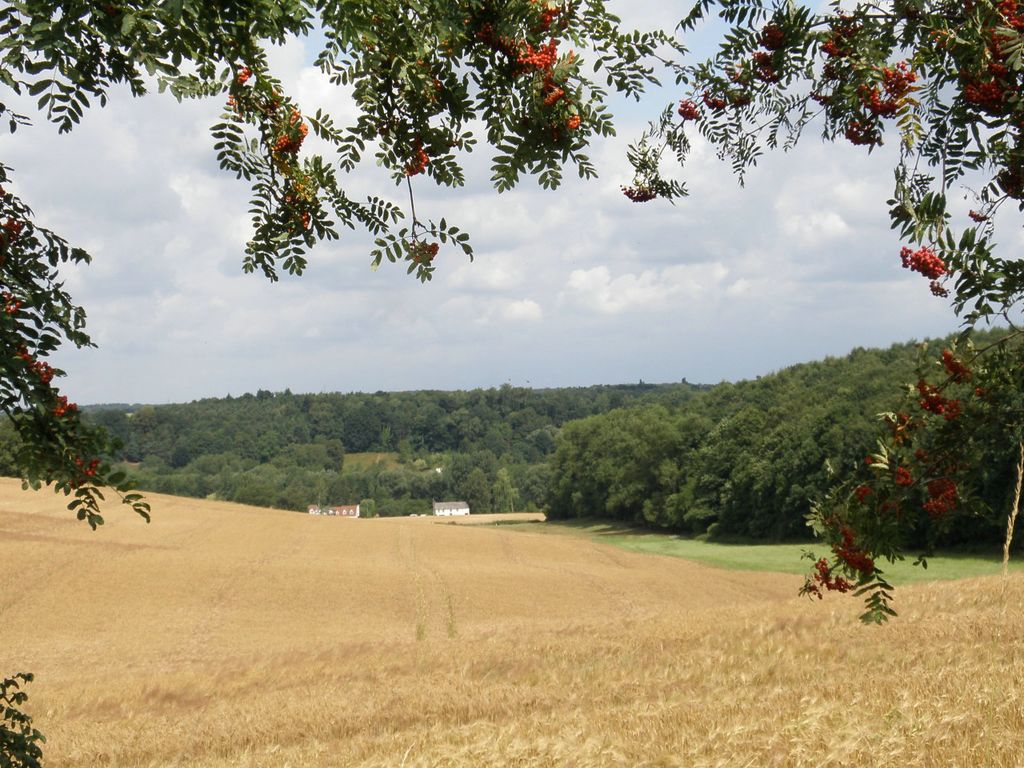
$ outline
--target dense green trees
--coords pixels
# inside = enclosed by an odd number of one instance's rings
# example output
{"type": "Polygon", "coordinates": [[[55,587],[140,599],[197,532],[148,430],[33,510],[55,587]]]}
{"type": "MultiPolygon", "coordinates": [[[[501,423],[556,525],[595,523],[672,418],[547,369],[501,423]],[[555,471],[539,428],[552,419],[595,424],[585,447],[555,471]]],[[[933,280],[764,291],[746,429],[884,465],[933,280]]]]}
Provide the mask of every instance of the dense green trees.
{"type": "MultiPolygon", "coordinates": [[[[718,385],[672,411],[660,406],[616,410],[567,424],[560,433],[553,460],[548,503],[548,516],[559,519],[599,516],[721,538],[768,540],[810,538],[807,522],[814,499],[824,499],[838,480],[860,477],[866,445],[872,445],[879,431],[879,416],[898,400],[907,380],[912,379],[922,348],[908,343],[885,350],[856,350],[846,357],[795,366],[757,380],[718,385]]],[[[1002,533],[998,516],[975,514],[963,526],[949,526],[930,542],[992,542],[1002,533]]],[[[978,492],[981,499],[997,510],[1005,509],[1007,467],[993,461],[978,492]]],[[[907,532],[907,545],[926,546],[933,532],[920,528],[907,532]]],[[[936,354],[949,340],[927,344],[923,354],[936,354]]]]}
{"type": "MultiPolygon", "coordinates": [[[[639,384],[540,390],[504,386],[497,389],[454,392],[418,392],[298,395],[266,392],[166,406],[103,405],[86,409],[85,423],[102,425],[123,446],[110,457],[144,489],[181,495],[206,497],[299,510],[314,502],[337,503],[369,498],[377,501],[380,515],[423,513],[434,499],[466,499],[478,512],[541,507],[547,490],[548,460],[561,424],[620,405],[650,402],[684,403],[703,389],[689,384],[660,385],[639,384]],[[388,453],[382,460],[345,462],[346,452],[359,456],[367,452],[388,453]]],[[[0,453],[0,472],[16,474],[16,464],[0,453]]]]}
{"type": "MultiPolygon", "coordinates": [[[[144,489],[302,510],[311,502],[336,503],[373,499],[379,515],[423,514],[433,499],[464,498],[476,512],[546,507],[551,518],[603,516],[691,534],[762,540],[808,538],[807,517],[814,499],[824,499],[837,480],[860,478],[867,450],[880,432],[879,414],[891,408],[914,375],[921,354],[937,354],[950,340],[927,345],[903,344],[884,350],[854,350],[849,356],[796,366],[754,380],[706,387],[688,385],[633,385],[533,391],[514,387],[475,391],[299,395],[269,392],[169,406],[105,406],[85,415],[104,424],[126,445],[119,457],[144,489]],[[380,455],[354,451],[345,459],[349,440],[380,455]],[[184,447],[191,458],[183,465],[177,460],[184,447]],[[493,435],[505,435],[496,447],[493,435]]],[[[908,532],[907,543],[991,541],[1000,525],[979,507],[960,523],[937,532],[920,526],[908,532]]],[[[975,483],[982,504],[1004,510],[1013,467],[992,457],[975,483]]]]}
{"type": "Polygon", "coordinates": [[[339,461],[343,452],[392,451],[403,447],[416,453],[490,451],[497,456],[509,454],[517,461],[533,463],[547,455],[553,447],[555,430],[566,421],[609,410],[613,406],[672,397],[677,403],[690,397],[701,388],[685,384],[658,387],[642,384],[537,390],[508,386],[495,389],[452,392],[417,391],[413,392],[297,395],[265,392],[165,406],[102,405],[88,410],[88,422],[101,425],[122,444],[117,457],[131,462],[157,457],[176,469],[201,456],[228,452],[261,463],[290,451],[301,465],[325,461],[323,450],[332,461],[339,461]]]}

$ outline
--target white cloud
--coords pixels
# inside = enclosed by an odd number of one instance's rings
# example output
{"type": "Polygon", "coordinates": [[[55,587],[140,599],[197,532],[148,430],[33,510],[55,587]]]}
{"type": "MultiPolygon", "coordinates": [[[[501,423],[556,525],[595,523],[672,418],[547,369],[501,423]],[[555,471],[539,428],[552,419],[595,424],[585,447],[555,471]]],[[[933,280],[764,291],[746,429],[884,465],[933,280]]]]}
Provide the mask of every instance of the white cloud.
{"type": "Polygon", "coordinates": [[[804,246],[818,246],[850,233],[851,229],[840,215],[834,211],[815,211],[804,214],[791,214],[784,216],[781,220],[781,228],[784,234],[804,246]]]}
{"type": "Polygon", "coordinates": [[[480,256],[472,263],[463,264],[454,268],[447,280],[447,285],[454,289],[481,290],[498,292],[515,288],[522,284],[524,278],[520,266],[509,252],[480,256]]]}
{"type": "Polygon", "coordinates": [[[528,299],[507,302],[502,309],[502,319],[512,322],[527,322],[536,323],[541,321],[543,317],[543,311],[540,305],[535,301],[528,299]]]}
{"type": "MultiPolygon", "coordinates": [[[[646,380],[714,381],[761,373],[802,359],[946,331],[956,325],[951,314],[916,277],[901,270],[884,203],[891,186],[892,155],[807,141],[794,153],[766,155],[741,186],[699,136],[684,176],[692,195],[673,206],[657,201],[638,206],[623,198],[618,185],[630,182],[624,148],[671,93],[667,90],[641,108],[619,102],[619,139],[597,141],[590,152],[601,178],[583,184],[567,169],[563,189],[542,191],[531,178],[501,196],[489,189],[490,150],[482,148],[468,158],[465,190],[436,189],[423,177],[413,182],[420,216],[442,218],[469,231],[478,256],[472,264],[457,248],[441,248],[434,280],[423,286],[396,264],[369,271],[370,236],[343,229],[341,240],[314,249],[306,276],[273,284],[240,271],[249,228],[246,184],[218,171],[208,129],[222,109],[219,101],[177,103],[159,95],[135,101],[116,93],[108,108],[93,110],[70,136],[59,137],[44,124],[0,138],[0,150],[15,166],[14,188],[33,204],[41,220],[94,252],[92,266],[65,270],[70,290],[86,308],[98,350],[63,351],[56,362],[70,371],[69,392],[81,402],[179,400],[266,388],[304,391],[497,385],[507,380],[541,386],[646,380]]],[[[300,43],[292,42],[271,54],[272,64],[307,114],[323,106],[344,126],[355,116],[350,96],[313,69],[300,43]]],[[[406,194],[370,158],[343,183],[355,198],[373,192],[405,206],[406,194]]],[[[668,18],[664,3],[619,3],[623,17],[668,18]]]]}
{"type": "Polygon", "coordinates": [[[569,276],[562,296],[579,307],[606,314],[616,314],[639,310],[649,312],[664,309],[670,302],[682,299],[697,301],[711,297],[713,292],[724,280],[728,273],[727,269],[719,263],[672,266],[659,271],[646,270],[638,274],[625,273],[613,278],[609,269],[602,266],[587,270],[573,270],[569,276]]]}

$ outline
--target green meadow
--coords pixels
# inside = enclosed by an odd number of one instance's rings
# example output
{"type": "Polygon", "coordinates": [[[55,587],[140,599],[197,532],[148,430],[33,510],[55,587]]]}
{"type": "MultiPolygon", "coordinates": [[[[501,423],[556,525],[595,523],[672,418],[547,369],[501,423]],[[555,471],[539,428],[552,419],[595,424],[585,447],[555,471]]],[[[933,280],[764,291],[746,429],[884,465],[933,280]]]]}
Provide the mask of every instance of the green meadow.
{"type": "MultiPolygon", "coordinates": [[[[682,558],[711,566],[733,570],[758,571],[803,574],[810,570],[810,561],[803,556],[809,551],[820,557],[828,554],[827,547],[818,542],[769,544],[718,543],[594,520],[573,522],[549,522],[542,525],[522,524],[523,529],[558,534],[583,536],[633,552],[682,558]]],[[[921,581],[950,580],[996,575],[1002,572],[1002,552],[982,553],[947,552],[927,558],[927,568],[913,564],[912,557],[893,563],[880,563],[879,567],[894,585],[907,584],[921,581]]],[[[1011,560],[1010,571],[1024,571],[1024,562],[1011,560]]]]}

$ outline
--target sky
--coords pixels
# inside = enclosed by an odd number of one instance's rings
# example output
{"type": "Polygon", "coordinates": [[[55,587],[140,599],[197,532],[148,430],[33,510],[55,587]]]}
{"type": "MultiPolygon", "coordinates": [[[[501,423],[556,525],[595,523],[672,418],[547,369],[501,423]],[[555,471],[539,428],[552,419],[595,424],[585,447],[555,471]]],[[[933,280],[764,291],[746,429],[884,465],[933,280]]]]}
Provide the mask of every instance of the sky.
{"type": "MultiPolygon", "coordinates": [[[[676,203],[630,203],[619,190],[631,180],[624,148],[676,93],[666,89],[637,105],[615,102],[619,137],[594,144],[591,153],[601,177],[584,184],[571,178],[554,193],[527,179],[514,191],[498,195],[490,187],[486,148],[466,157],[468,185],[460,190],[437,189],[423,176],[415,180],[419,215],[448,221],[470,232],[477,257],[472,264],[459,250],[440,250],[434,280],[423,285],[397,264],[370,270],[370,237],[356,232],[313,249],[306,275],[273,283],[240,270],[248,230],[247,185],[218,170],[209,131],[221,109],[222,100],[179,104],[165,94],[136,99],[119,90],[105,109],[94,108],[69,136],[42,121],[0,140],[0,153],[14,170],[13,189],[34,208],[38,221],[92,252],[92,265],[64,270],[67,288],[88,313],[88,329],[98,348],[60,351],[53,361],[69,373],[61,387],[79,402],[162,403],[288,388],[297,393],[524,386],[541,387],[685,380],[704,383],[751,378],[803,361],[952,332],[958,323],[947,303],[930,295],[926,280],[900,267],[898,238],[890,231],[885,202],[891,192],[894,151],[822,143],[812,128],[795,152],[767,155],[742,186],[701,141],[682,172],[691,196],[676,203]]],[[[323,106],[341,122],[355,113],[346,95],[309,64],[314,50],[298,39],[272,53],[273,69],[308,114],[323,106]]],[[[370,159],[345,182],[353,195],[379,194],[401,204],[407,198],[370,159]]],[[[636,0],[616,6],[627,24],[673,25],[660,2],[636,0]]]]}

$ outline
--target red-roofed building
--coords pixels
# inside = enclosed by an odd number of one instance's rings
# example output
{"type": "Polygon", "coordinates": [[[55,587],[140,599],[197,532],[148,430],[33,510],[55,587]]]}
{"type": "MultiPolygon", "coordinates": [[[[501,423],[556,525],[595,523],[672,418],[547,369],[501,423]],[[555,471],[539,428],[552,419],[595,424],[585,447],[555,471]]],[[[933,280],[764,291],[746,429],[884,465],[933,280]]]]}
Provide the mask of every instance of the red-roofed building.
{"type": "Polygon", "coordinates": [[[321,507],[318,505],[308,505],[308,513],[311,515],[328,516],[336,516],[352,518],[360,518],[360,504],[354,505],[341,505],[326,507],[321,507]]]}

